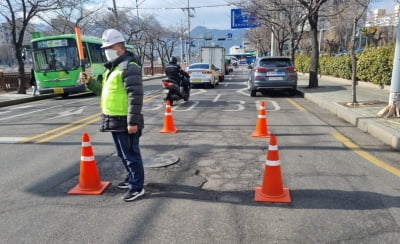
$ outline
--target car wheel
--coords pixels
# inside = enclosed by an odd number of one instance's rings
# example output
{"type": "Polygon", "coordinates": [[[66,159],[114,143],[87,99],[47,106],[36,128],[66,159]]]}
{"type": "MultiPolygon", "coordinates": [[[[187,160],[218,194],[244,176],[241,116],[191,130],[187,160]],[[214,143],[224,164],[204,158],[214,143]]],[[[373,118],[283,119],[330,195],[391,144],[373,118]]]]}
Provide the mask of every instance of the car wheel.
{"type": "Polygon", "coordinates": [[[207,84],[207,87],[210,88],[215,88],[215,81],[214,84],[211,80],[210,83],[207,84]]]}
{"type": "Polygon", "coordinates": [[[251,90],[250,93],[251,98],[252,97],[256,97],[256,90],[251,90]]]}
{"type": "Polygon", "coordinates": [[[295,96],[297,94],[297,90],[296,89],[293,89],[289,90],[289,95],[291,96],[295,96]]]}

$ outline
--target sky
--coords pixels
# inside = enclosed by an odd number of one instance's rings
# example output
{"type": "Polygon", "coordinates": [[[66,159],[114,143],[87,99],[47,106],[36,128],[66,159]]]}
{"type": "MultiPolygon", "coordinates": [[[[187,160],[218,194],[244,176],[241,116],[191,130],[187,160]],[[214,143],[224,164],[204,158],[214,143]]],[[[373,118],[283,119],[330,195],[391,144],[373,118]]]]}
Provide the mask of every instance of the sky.
{"type": "Polygon", "coordinates": [[[393,13],[394,11],[394,6],[398,4],[400,4],[395,0],[371,0],[370,8],[371,10],[378,9],[386,9],[386,12],[389,13],[393,13]]]}
{"type": "MultiPolygon", "coordinates": [[[[139,16],[142,14],[153,14],[163,26],[182,26],[187,27],[188,25],[187,10],[183,11],[182,8],[188,8],[188,1],[190,8],[195,8],[190,12],[195,15],[190,20],[191,29],[197,26],[204,26],[210,29],[230,29],[230,16],[231,8],[236,8],[233,6],[229,6],[225,0],[137,0],[139,7],[139,16]]],[[[117,8],[128,7],[134,9],[134,13],[136,13],[136,0],[130,0],[126,1],[116,0],[117,8]]],[[[112,0],[107,0],[107,5],[112,6],[112,0]]]]}
{"type": "MultiPolygon", "coordinates": [[[[150,14],[155,16],[163,26],[182,26],[187,27],[188,23],[187,10],[183,11],[182,8],[188,9],[188,2],[190,8],[195,8],[190,11],[194,16],[190,20],[190,25],[191,29],[197,26],[204,26],[210,29],[231,29],[231,19],[230,15],[231,9],[238,7],[230,5],[224,0],[131,0],[126,1],[116,0],[117,8],[128,7],[133,9],[136,14],[136,1],[139,5],[139,15],[144,14],[150,14]]],[[[387,9],[387,13],[394,13],[394,5],[398,4],[396,0],[371,0],[370,8],[371,10],[379,8],[387,9]]],[[[106,0],[108,6],[112,6],[112,0],[106,0]]]]}

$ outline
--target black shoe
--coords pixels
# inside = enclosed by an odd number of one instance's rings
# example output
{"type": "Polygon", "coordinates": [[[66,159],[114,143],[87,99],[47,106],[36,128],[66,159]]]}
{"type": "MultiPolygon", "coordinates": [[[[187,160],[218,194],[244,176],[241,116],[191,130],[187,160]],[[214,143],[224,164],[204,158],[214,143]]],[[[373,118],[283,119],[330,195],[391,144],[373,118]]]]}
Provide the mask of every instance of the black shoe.
{"type": "Polygon", "coordinates": [[[117,188],[122,189],[127,189],[129,188],[129,184],[128,179],[129,181],[129,176],[127,176],[124,182],[121,182],[117,184],[117,188]]]}
{"type": "Polygon", "coordinates": [[[141,196],[144,195],[145,191],[143,187],[141,191],[130,191],[130,190],[125,193],[123,197],[123,200],[126,201],[132,201],[141,196]]]}

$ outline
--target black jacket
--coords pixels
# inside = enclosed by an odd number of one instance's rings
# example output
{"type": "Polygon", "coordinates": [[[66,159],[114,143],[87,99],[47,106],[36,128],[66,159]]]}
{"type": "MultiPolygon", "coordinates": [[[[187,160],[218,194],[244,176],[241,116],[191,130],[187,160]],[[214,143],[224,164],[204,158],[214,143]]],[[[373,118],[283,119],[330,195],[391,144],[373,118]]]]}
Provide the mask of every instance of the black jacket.
{"type": "MultiPolygon", "coordinates": [[[[139,65],[139,62],[135,55],[129,52],[125,53],[112,62],[108,62],[104,65],[106,69],[113,71],[118,66],[123,71],[122,75],[122,79],[128,95],[128,110],[127,116],[112,116],[103,114],[100,127],[100,131],[118,131],[122,132],[127,131],[127,125],[137,125],[139,130],[144,128],[144,121],[142,112],[143,98],[143,87],[142,82],[141,67],[129,62],[134,62],[139,65]]],[[[91,80],[88,84],[88,88],[94,91],[99,90],[95,88],[101,85],[97,81],[91,80]]],[[[94,92],[99,95],[102,93],[100,89],[100,94],[98,92],[94,92]]]]}
{"type": "Polygon", "coordinates": [[[183,71],[179,65],[171,63],[170,63],[166,66],[165,71],[165,73],[168,78],[173,80],[180,84],[184,77],[190,78],[189,77],[189,75],[185,72],[183,71]]]}

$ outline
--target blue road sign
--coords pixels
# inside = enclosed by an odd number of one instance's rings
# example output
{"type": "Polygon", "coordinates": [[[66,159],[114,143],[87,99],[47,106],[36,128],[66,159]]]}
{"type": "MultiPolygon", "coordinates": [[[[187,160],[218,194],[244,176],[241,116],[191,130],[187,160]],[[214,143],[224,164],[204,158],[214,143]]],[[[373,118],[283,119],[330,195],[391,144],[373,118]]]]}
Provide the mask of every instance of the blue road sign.
{"type": "Polygon", "coordinates": [[[227,36],[228,38],[232,38],[233,36],[233,34],[232,33],[228,33],[227,36]]]}
{"type": "Polygon", "coordinates": [[[255,13],[251,13],[244,11],[241,10],[243,9],[231,9],[231,27],[232,29],[239,28],[252,28],[259,27],[260,23],[258,22],[257,17],[255,13]]]}

